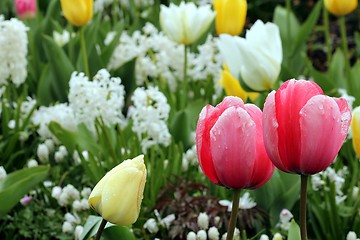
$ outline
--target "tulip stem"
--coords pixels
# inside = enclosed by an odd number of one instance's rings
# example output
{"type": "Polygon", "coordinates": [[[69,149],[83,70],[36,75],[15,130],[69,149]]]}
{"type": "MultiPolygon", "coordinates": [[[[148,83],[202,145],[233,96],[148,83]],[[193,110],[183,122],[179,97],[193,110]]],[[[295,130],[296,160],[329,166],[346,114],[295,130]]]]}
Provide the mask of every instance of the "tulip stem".
{"type": "Polygon", "coordinates": [[[230,220],[228,227],[227,236],[226,240],[232,240],[233,238],[234,232],[236,225],[238,210],[239,206],[240,194],[240,190],[233,190],[232,208],[230,220]]]}
{"type": "Polygon", "coordinates": [[[308,176],[304,175],[301,175],[301,185],[300,204],[300,222],[301,236],[301,240],[308,240],[307,236],[306,217],[306,209],[307,191],[307,186],[308,176]]]}
{"type": "Polygon", "coordinates": [[[187,50],[188,50],[186,45],[184,45],[184,60],[183,81],[182,85],[181,106],[180,104],[181,109],[184,109],[186,105],[187,99],[187,71],[188,57],[187,50]]]}
{"type": "Polygon", "coordinates": [[[346,61],[349,61],[349,55],[347,39],[346,29],[345,18],[346,17],[342,16],[340,17],[339,18],[340,25],[341,39],[342,47],[343,49],[346,61]]]}
{"type": "Polygon", "coordinates": [[[87,54],[86,49],[85,32],[84,28],[83,26],[80,30],[80,34],[81,48],[82,55],[84,68],[85,74],[90,78],[88,62],[87,54]]]}
{"type": "Polygon", "coordinates": [[[330,34],[329,19],[329,14],[326,8],[323,9],[323,14],[324,32],[326,45],[327,51],[327,66],[329,66],[331,61],[332,55],[332,50],[330,34]]]}
{"type": "Polygon", "coordinates": [[[107,223],[107,220],[103,219],[102,220],[102,221],[100,225],[97,233],[96,236],[95,240],[99,240],[105,227],[107,223]]]}

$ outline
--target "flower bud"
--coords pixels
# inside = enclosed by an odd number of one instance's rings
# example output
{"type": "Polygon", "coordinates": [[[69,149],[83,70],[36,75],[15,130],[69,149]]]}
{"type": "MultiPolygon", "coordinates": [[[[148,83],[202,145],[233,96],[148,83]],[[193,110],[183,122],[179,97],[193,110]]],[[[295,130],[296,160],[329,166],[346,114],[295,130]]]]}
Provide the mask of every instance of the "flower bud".
{"type": "Polygon", "coordinates": [[[216,30],[217,34],[221,34],[226,33],[234,36],[239,35],[242,31],[245,23],[247,10],[247,4],[246,0],[214,0],[214,8],[216,12],[216,30]]]}
{"type": "Polygon", "coordinates": [[[15,4],[17,15],[22,19],[30,19],[35,17],[36,15],[37,8],[36,5],[36,0],[15,0],[15,4]]]}
{"type": "Polygon", "coordinates": [[[142,155],[130,160],[126,160],[107,173],[97,184],[94,188],[89,197],[89,205],[95,210],[106,220],[117,225],[125,226],[133,223],[137,220],[140,210],[141,203],[146,180],[146,167],[144,163],[144,156],[142,155]]]}
{"type": "Polygon", "coordinates": [[[86,25],[92,18],[93,14],[93,0],[61,0],[61,6],[63,13],[64,17],[72,24],[79,27],[82,26],[86,25]]]}
{"type": "Polygon", "coordinates": [[[347,15],[355,10],[358,4],[358,0],[324,0],[324,4],[326,9],[331,13],[337,16],[347,15]]]}

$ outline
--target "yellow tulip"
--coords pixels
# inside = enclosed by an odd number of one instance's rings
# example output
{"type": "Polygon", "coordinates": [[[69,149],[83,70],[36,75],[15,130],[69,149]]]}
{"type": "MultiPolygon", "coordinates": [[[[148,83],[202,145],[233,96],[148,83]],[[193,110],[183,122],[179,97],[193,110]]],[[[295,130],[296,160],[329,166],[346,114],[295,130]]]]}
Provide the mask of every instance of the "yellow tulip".
{"type": "Polygon", "coordinates": [[[333,14],[339,16],[345,15],[350,13],[355,10],[358,4],[358,0],[325,0],[324,3],[327,10],[333,14]]]}
{"type": "Polygon", "coordinates": [[[62,7],[63,14],[68,21],[72,24],[79,27],[82,26],[86,25],[92,18],[93,14],[93,0],[61,0],[61,9],[62,7]]]}
{"type": "Polygon", "coordinates": [[[224,88],[225,92],[227,96],[235,96],[240,97],[245,103],[249,97],[251,101],[255,101],[259,94],[255,92],[246,92],[241,86],[238,80],[233,77],[230,72],[227,66],[225,65],[224,64],[224,69],[222,73],[221,74],[221,78],[220,83],[224,88]]]}
{"type": "Polygon", "coordinates": [[[239,35],[242,31],[245,23],[247,10],[247,0],[214,0],[213,6],[216,13],[216,30],[217,34],[226,33],[232,35],[239,35]]]}
{"type": "Polygon", "coordinates": [[[97,184],[94,188],[89,197],[89,205],[95,210],[106,220],[112,223],[123,226],[133,224],[137,220],[140,210],[146,179],[146,167],[144,163],[144,156],[141,155],[133,159],[126,160],[107,173],[97,184]]]}
{"type": "Polygon", "coordinates": [[[352,115],[351,127],[352,135],[352,141],[354,149],[358,157],[360,158],[360,107],[357,107],[353,110],[352,115]]]}

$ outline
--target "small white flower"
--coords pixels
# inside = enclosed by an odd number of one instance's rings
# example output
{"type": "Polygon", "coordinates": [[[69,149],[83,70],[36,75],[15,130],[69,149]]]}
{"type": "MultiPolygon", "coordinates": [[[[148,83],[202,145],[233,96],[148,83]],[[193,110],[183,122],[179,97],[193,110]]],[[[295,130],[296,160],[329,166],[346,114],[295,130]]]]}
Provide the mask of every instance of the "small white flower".
{"type": "Polygon", "coordinates": [[[199,228],[204,230],[208,229],[209,225],[209,219],[208,215],[204,212],[205,213],[200,213],[198,216],[197,221],[199,228]]]}
{"type": "Polygon", "coordinates": [[[77,225],[74,232],[74,236],[75,240],[77,240],[81,239],[81,237],[83,230],[83,226],[79,225],[77,225]]]}
{"type": "Polygon", "coordinates": [[[10,129],[14,129],[16,125],[16,123],[14,119],[13,119],[9,121],[8,124],[8,128],[10,129]]]}
{"type": "Polygon", "coordinates": [[[280,228],[284,230],[288,231],[290,227],[290,222],[293,217],[293,215],[289,210],[285,209],[283,209],[280,213],[280,228]]]}
{"type": "Polygon", "coordinates": [[[354,185],[352,192],[352,197],[353,199],[357,199],[359,196],[359,187],[355,186],[354,185]]]}
{"type": "Polygon", "coordinates": [[[66,213],[64,216],[64,217],[66,221],[66,222],[73,223],[77,223],[79,220],[77,217],[70,213],[66,213]]]}
{"type": "Polygon", "coordinates": [[[70,33],[68,31],[64,30],[62,31],[64,32],[60,33],[56,31],[53,31],[53,36],[54,40],[58,46],[62,47],[68,43],[70,39],[70,33]]]}
{"type": "Polygon", "coordinates": [[[217,228],[215,227],[211,227],[210,229],[209,227],[208,234],[209,240],[219,240],[219,232],[217,228]]]}
{"type": "Polygon", "coordinates": [[[7,173],[4,167],[2,166],[0,166],[0,180],[5,178],[7,175],[7,173]]]}
{"type": "Polygon", "coordinates": [[[44,142],[44,143],[47,147],[50,153],[54,151],[55,145],[54,141],[51,139],[46,139],[44,142]]]}
{"type": "Polygon", "coordinates": [[[62,232],[65,233],[72,233],[74,230],[74,226],[69,222],[65,221],[62,226],[62,232]]]}
{"type": "Polygon", "coordinates": [[[357,236],[355,232],[353,231],[351,231],[347,234],[346,239],[347,240],[357,240],[357,236]]]}
{"type": "Polygon", "coordinates": [[[205,230],[200,230],[197,232],[196,239],[199,240],[206,240],[207,238],[207,234],[205,230]]]}
{"type": "Polygon", "coordinates": [[[269,240],[269,237],[267,235],[263,234],[261,235],[259,240],[269,240]]]}
{"type": "Polygon", "coordinates": [[[45,163],[49,162],[48,161],[49,155],[49,151],[46,145],[44,144],[39,144],[37,150],[37,155],[40,161],[40,162],[45,163]]]}
{"type": "Polygon", "coordinates": [[[185,239],[190,240],[197,240],[197,235],[193,232],[192,231],[187,234],[187,238],[185,239]]]}
{"type": "Polygon", "coordinates": [[[81,196],[86,199],[88,199],[91,193],[91,188],[87,187],[86,187],[84,188],[83,188],[81,192],[81,196]]]}
{"type": "Polygon", "coordinates": [[[51,196],[56,199],[58,200],[62,192],[62,188],[58,186],[56,186],[52,189],[52,193],[51,196]]]}
{"type": "Polygon", "coordinates": [[[149,231],[150,233],[154,234],[158,232],[159,230],[156,220],[153,218],[149,218],[151,219],[148,219],[145,223],[143,227],[149,231]]]}
{"type": "Polygon", "coordinates": [[[171,223],[176,219],[175,214],[171,214],[162,219],[162,221],[161,221],[163,225],[165,225],[168,230],[169,228],[171,223]]]}
{"type": "Polygon", "coordinates": [[[274,235],[272,240],[282,240],[283,238],[281,234],[279,233],[275,233],[275,235],[274,235]]]}
{"type": "MultiPolygon", "coordinates": [[[[250,209],[256,206],[256,202],[252,199],[250,198],[250,194],[247,192],[240,198],[239,203],[239,209],[250,209]]],[[[227,200],[220,200],[219,203],[220,205],[228,207],[227,211],[230,212],[232,211],[232,202],[231,202],[227,200]]]]}
{"type": "Polygon", "coordinates": [[[34,159],[30,159],[27,164],[27,168],[28,166],[29,168],[38,166],[38,162],[34,159]]]}

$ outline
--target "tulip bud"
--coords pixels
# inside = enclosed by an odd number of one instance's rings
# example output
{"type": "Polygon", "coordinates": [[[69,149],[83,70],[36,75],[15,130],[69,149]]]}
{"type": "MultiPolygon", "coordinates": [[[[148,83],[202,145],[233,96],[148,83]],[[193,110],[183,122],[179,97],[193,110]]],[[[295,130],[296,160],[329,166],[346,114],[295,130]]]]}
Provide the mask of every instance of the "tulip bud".
{"type": "Polygon", "coordinates": [[[352,119],[351,123],[352,139],[353,146],[356,154],[360,159],[360,107],[356,107],[353,111],[352,119]]]}
{"type": "Polygon", "coordinates": [[[198,7],[192,2],[186,3],[182,2],[178,7],[171,2],[169,8],[161,4],[160,19],[160,25],[163,32],[172,40],[180,44],[189,45],[195,42],[207,31],[211,24],[216,14],[211,10],[210,5],[206,5],[198,7]]]}
{"type": "Polygon", "coordinates": [[[79,27],[82,26],[86,25],[92,18],[93,14],[93,0],[61,0],[61,6],[63,13],[64,17],[72,24],[79,27]]]}
{"type": "Polygon", "coordinates": [[[142,155],[130,160],[126,160],[107,173],[97,184],[94,188],[89,197],[89,205],[95,210],[106,220],[117,225],[125,226],[133,223],[137,220],[140,210],[146,179],[146,167],[144,163],[144,156],[142,155]]]}
{"type": "Polygon", "coordinates": [[[17,15],[22,19],[27,19],[34,18],[36,15],[37,8],[36,5],[36,0],[15,0],[15,4],[17,15]]]}
{"type": "Polygon", "coordinates": [[[331,13],[337,16],[347,15],[355,10],[358,4],[358,0],[324,0],[324,4],[326,9],[331,13]]]}
{"type": "Polygon", "coordinates": [[[249,97],[253,102],[259,95],[259,93],[255,92],[246,92],[241,86],[239,81],[232,76],[227,66],[225,65],[224,64],[224,69],[222,73],[221,72],[221,77],[220,84],[223,85],[225,92],[227,96],[235,96],[240,97],[245,103],[249,97]]]}
{"type": "Polygon", "coordinates": [[[351,119],[351,112],[346,100],[342,98],[332,98],[325,95],[320,87],[314,82],[303,80],[296,80],[292,79],[282,84],[279,90],[271,92],[266,99],[263,112],[264,140],[266,150],[270,158],[276,167],[285,172],[301,174],[302,175],[311,175],[324,170],[333,162],[347,135],[351,119]]]}
{"type": "Polygon", "coordinates": [[[242,31],[245,23],[247,10],[247,4],[246,0],[214,0],[214,9],[216,12],[216,30],[217,34],[226,33],[232,35],[239,35],[242,31]]]}

